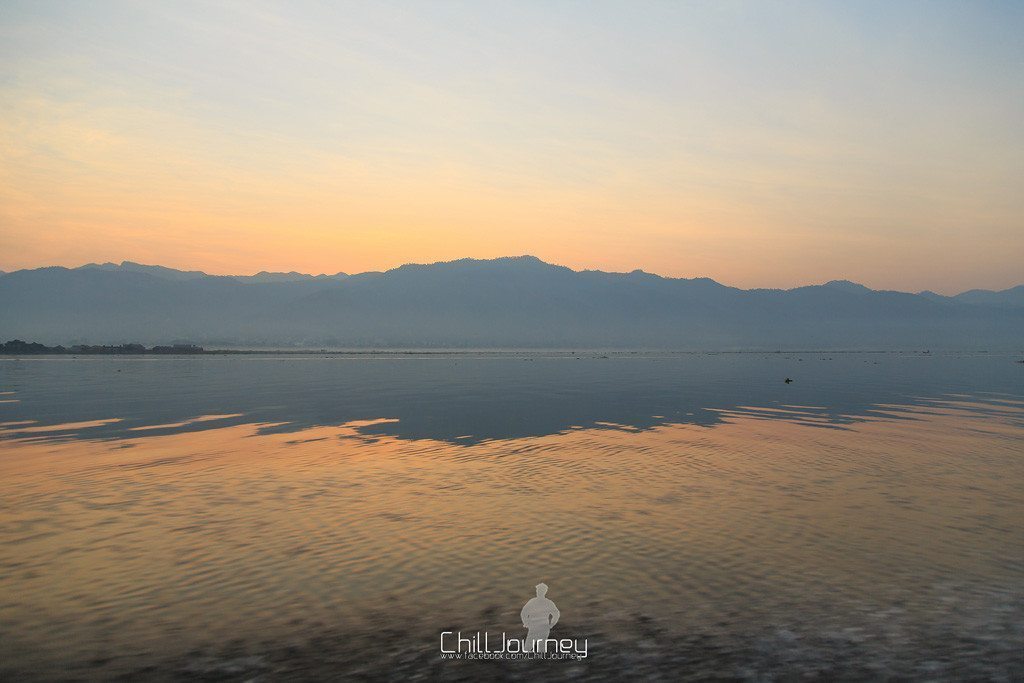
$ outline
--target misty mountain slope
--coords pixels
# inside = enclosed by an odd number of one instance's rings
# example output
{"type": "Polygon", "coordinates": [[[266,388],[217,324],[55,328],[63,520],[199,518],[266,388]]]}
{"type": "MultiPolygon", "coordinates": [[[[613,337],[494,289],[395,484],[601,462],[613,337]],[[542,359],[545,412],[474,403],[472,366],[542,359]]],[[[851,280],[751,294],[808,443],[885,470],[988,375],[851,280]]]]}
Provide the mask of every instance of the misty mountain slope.
{"type": "MultiPolygon", "coordinates": [[[[642,345],[653,338],[675,336],[688,317],[693,328],[716,310],[716,302],[704,300],[696,291],[706,289],[706,282],[692,286],[688,280],[667,280],[653,276],[629,274],[579,273],[529,257],[491,261],[459,261],[429,266],[403,267],[387,273],[351,276],[341,288],[321,291],[298,303],[291,313],[294,321],[320,316],[340,330],[364,330],[372,336],[358,339],[362,343],[382,343],[393,340],[400,344],[460,343],[470,345],[642,345]]],[[[714,287],[728,293],[729,289],[715,283],[714,287]]]]}
{"type": "Polygon", "coordinates": [[[215,339],[219,331],[231,330],[227,338],[251,337],[259,340],[266,320],[291,302],[321,287],[335,285],[335,281],[314,281],[242,284],[230,277],[203,276],[188,279],[170,278],[137,271],[113,271],[88,268],[76,269],[50,268],[31,271],[21,271],[0,277],[0,330],[12,329],[17,334],[65,340],[83,338],[96,343],[127,339],[167,340],[192,338],[215,339]]]}
{"type": "Polygon", "coordinates": [[[962,303],[1009,306],[1024,306],[1024,285],[1020,285],[1006,290],[998,291],[975,289],[956,295],[955,300],[962,303]]]}
{"type": "Polygon", "coordinates": [[[514,257],[489,260],[466,259],[427,265],[407,265],[385,272],[330,276],[264,273],[246,278],[218,276],[133,264],[109,267],[45,268],[0,275],[0,335],[52,344],[79,341],[98,343],[192,341],[210,346],[391,347],[619,347],[693,349],[864,348],[966,348],[1019,349],[1024,339],[1024,307],[1012,304],[1014,290],[1007,290],[997,304],[964,302],[958,297],[871,290],[855,283],[839,281],[787,290],[741,290],[706,279],[666,278],[636,270],[630,273],[579,272],[530,257],[514,257]]]}

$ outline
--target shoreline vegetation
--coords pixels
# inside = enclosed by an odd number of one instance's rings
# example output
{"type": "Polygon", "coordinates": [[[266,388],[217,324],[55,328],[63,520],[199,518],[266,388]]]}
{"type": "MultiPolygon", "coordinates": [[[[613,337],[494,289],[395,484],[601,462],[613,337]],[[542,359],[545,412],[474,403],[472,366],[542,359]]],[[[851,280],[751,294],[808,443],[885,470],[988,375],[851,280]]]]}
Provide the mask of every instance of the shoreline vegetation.
{"type": "Polygon", "coordinates": [[[0,347],[0,354],[15,355],[59,355],[64,354],[87,355],[91,354],[100,355],[162,354],[197,354],[206,353],[203,347],[192,344],[155,345],[148,348],[139,343],[129,343],[117,345],[88,345],[82,344],[66,347],[62,345],[48,346],[38,342],[27,342],[16,339],[5,342],[0,347]]]}

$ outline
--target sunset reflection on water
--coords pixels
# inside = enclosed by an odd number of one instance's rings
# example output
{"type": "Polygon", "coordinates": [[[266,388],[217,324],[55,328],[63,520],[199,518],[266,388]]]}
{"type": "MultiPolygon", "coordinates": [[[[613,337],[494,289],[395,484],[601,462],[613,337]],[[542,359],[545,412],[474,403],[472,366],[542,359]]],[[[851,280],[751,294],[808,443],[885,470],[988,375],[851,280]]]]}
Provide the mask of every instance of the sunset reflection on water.
{"type": "Polygon", "coordinates": [[[396,415],[278,432],[275,423],[230,423],[231,411],[134,427],[129,437],[81,438],[82,424],[7,423],[0,445],[0,563],[4,587],[0,603],[5,667],[59,676],[60,670],[100,677],[133,671],[140,663],[212,648],[214,643],[298,643],[326,629],[366,630],[399,623],[432,644],[432,633],[451,624],[514,630],[524,591],[543,579],[563,613],[564,629],[583,624],[613,632],[637,613],[679,632],[712,626],[726,632],[745,633],[766,624],[859,629],[890,609],[907,629],[1001,606],[1019,618],[1024,538],[1018,522],[1024,515],[1023,401],[1003,396],[920,399],[917,405],[879,404],[852,424],[837,423],[814,406],[796,403],[720,409],[717,423],[640,426],[607,422],[538,436],[475,440],[412,438],[382,432],[401,421],[396,415]]]}

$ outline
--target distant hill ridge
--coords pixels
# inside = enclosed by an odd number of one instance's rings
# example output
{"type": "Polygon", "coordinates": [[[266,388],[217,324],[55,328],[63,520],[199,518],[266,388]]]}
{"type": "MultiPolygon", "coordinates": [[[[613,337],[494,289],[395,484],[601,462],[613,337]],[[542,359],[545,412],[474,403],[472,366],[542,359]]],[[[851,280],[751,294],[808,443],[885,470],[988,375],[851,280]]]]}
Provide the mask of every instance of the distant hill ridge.
{"type": "MultiPolygon", "coordinates": [[[[319,280],[341,280],[351,276],[344,272],[313,275],[295,271],[285,272],[261,271],[253,275],[211,275],[201,271],[184,271],[158,265],[149,265],[123,260],[120,264],[109,262],[101,264],[91,263],[68,270],[88,269],[92,268],[109,271],[122,271],[141,272],[168,279],[183,280],[211,277],[227,277],[246,283],[283,282],[319,280]]],[[[926,290],[917,293],[934,299],[958,300],[971,303],[1007,303],[1024,306],[1024,284],[1001,291],[974,289],[952,296],[945,296],[926,290]]],[[[426,264],[405,264],[385,272],[404,269],[421,269],[468,262],[485,264],[532,263],[554,268],[568,268],[547,263],[535,256],[525,255],[482,259],[465,258],[426,264]]],[[[808,285],[791,289],[800,289],[807,286],[822,286],[854,292],[891,291],[896,290],[872,290],[864,285],[844,279],[829,281],[821,285],[808,285]]],[[[718,284],[715,280],[706,277],[686,278],[669,278],[636,269],[627,273],[620,273],[595,270],[574,271],[588,273],[602,273],[610,275],[625,275],[663,279],[683,279],[689,281],[702,281],[718,284]]],[[[0,269],[0,276],[7,274],[0,269]]]]}
{"type": "Polygon", "coordinates": [[[314,275],[304,274],[293,271],[287,273],[262,271],[254,275],[213,276],[201,271],[183,271],[157,265],[149,265],[141,264],[130,261],[123,261],[119,264],[109,262],[101,264],[91,263],[80,267],[79,269],[96,269],[108,271],[120,271],[146,273],[158,277],[175,280],[186,280],[211,277],[230,277],[239,281],[252,283],[265,282],[285,282],[315,280],[337,280],[347,277],[346,273],[341,272],[331,275],[326,274],[314,275]]]}
{"type": "Polygon", "coordinates": [[[706,278],[669,278],[636,270],[626,273],[568,269],[527,255],[494,259],[465,259],[429,264],[408,264],[383,272],[324,275],[264,272],[246,276],[221,276],[130,262],[91,264],[77,268],[51,267],[0,274],[0,337],[40,340],[48,344],[118,344],[127,340],[153,344],[174,338],[214,346],[386,347],[604,347],[696,349],[863,348],[1021,348],[1024,338],[1024,285],[998,292],[973,290],[954,296],[874,290],[845,279],[790,289],[737,289],[706,278]]]}

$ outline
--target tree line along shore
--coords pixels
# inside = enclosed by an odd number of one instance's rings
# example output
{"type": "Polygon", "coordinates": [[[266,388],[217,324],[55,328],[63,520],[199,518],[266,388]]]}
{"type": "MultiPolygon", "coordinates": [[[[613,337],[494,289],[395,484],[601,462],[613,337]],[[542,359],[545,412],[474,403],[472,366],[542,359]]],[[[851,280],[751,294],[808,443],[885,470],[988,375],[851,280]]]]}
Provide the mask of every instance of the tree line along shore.
{"type": "Polygon", "coordinates": [[[0,344],[0,354],[27,355],[60,354],[69,354],[84,355],[88,354],[107,355],[154,354],[196,354],[205,352],[203,347],[191,344],[156,345],[148,348],[141,343],[130,343],[118,345],[73,345],[67,348],[61,345],[49,346],[36,342],[27,342],[15,339],[0,344]]]}

